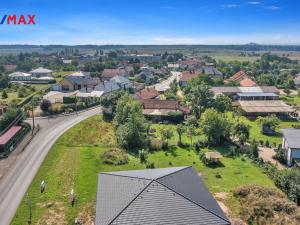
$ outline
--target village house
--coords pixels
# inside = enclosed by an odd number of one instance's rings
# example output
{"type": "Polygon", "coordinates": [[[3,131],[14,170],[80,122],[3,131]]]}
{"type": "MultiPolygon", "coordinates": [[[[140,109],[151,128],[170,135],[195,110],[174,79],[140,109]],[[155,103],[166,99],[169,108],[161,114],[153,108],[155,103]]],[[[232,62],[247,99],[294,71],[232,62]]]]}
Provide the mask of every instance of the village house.
{"type": "Polygon", "coordinates": [[[176,113],[180,114],[180,117],[181,115],[183,120],[183,113],[180,106],[178,101],[174,100],[169,100],[149,99],[144,99],[146,100],[141,100],[143,115],[152,120],[157,121],[166,120],[170,119],[171,114],[176,113]]]}
{"type": "Polygon", "coordinates": [[[290,128],[292,129],[282,129],[283,137],[282,147],[287,150],[286,155],[287,164],[288,166],[292,166],[295,162],[297,166],[300,166],[300,129],[294,129],[290,128]]]}
{"type": "Polygon", "coordinates": [[[190,59],[186,60],[178,61],[179,67],[180,69],[185,70],[196,70],[201,68],[199,67],[201,67],[203,63],[198,60],[194,59],[190,59]]]}
{"type": "Polygon", "coordinates": [[[199,77],[201,72],[198,70],[192,70],[188,71],[184,71],[182,72],[180,77],[179,80],[179,85],[182,87],[186,87],[188,84],[188,82],[195,78],[199,77]]]}
{"type": "Polygon", "coordinates": [[[205,186],[202,179],[192,167],[175,167],[171,168],[166,168],[109,172],[99,173],[98,182],[95,225],[122,224],[210,224],[229,225],[230,223],[226,216],[212,195],[205,186]]]}
{"type": "Polygon", "coordinates": [[[16,70],[17,66],[16,64],[5,64],[4,67],[6,71],[12,72],[16,70]]]}
{"type": "Polygon", "coordinates": [[[249,78],[245,71],[241,70],[223,82],[226,84],[235,83],[242,87],[250,87],[257,86],[257,85],[253,80],[249,78]]]}
{"type": "Polygon", "coordinates": [[[145,100],[146,99],[154,99],[158,97],[160,95],[158,91],[154,88],[146,88],[137,92],[136,93],[135,95],[137,99],[145,100]]]}
{"type": "Polygon", "coordinates": [[[102,91],[103,93],[103,95],[107,95],[112,93],[116,91],[121,89],[121,88],[114,80],[110,80],[108,81],[104,81],[97,85],[94,89],[96,91],[102,91]]]}
{"type": "Polygon", "coordinates": [[[22,72],[17,71],[17,72],[12,73],[8,75],[9,79],[12,81],[30,81],[31,79],[31,77],[32,75],[28,73],[22,72]]]}
{"type": "Polygon", "coordinates": [[[128,77],[128,74],[125,69],[121,68],[116,68],[118,69],[104,69],[101,76],[101,78],[104,82],[106,79],[106,81],[111,79],[112,78],[116,76],[128,77]]]}
{"type": "Polygon", "coordinates": [[[143,67],[141,72],[135,75],[134,77],[137,79],[139,79],[145,81],[149,81],[154,78],[154,74],[152,70],[151,71],[149,67],[143,67]]]}
{"type": "Polygon", "coordinates": [[[83,101],[92,102],[99,101],[104,94],[104,93],[105,92],[101,91],[92,90],[90,91],[81,90],[77,92],[75,96],[83,101]]]}
{"type": "Polygon", "coordinates": [[[65,76],[63,80],[60,82],[61,90],[64,91],[74,91],[79,90],[84,88],[85,89],[91,88],[92,89],[100,83],[100,79],[98,78],[93,78],[89,76],[84,76],[72,75],[68,75],[70,76],[65,76]]]}
{"type": "Polygon", "coordinates": [[[31,71],[30,70],[30,74],[32,75],[32,77],[38,78],[53,77],[53,71],[42,67],[40,67],[31,71]]]}
{"type": "Polygon", "coordinates": [[[120,87],[120,88],[124,89],[128,89],[133,87],[133,86],[129,79],[123,76],[118,76],[120,75],[116,76],[115,76],[109,80],[116,82],[120,87]]]}
{"type": "Polygon", "coordinates": [[[220,77],[218,78],[223,78],[223,74],[219,71],[213,66],[212,65],[210,66],[202,66],[200,69],[201,73],[208,75],[212,78],[215,78],[220,77]]]}

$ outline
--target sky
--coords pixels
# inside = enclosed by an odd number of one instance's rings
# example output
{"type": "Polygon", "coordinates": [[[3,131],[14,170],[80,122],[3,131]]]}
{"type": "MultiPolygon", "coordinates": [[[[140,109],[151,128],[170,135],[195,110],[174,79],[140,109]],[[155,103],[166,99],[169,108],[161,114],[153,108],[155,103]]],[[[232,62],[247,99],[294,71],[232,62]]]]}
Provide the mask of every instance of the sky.
{"type": "Polygon", "coordinates": [[[300,44],[300,0],[294,0],[162,0],[1,0],[0,9],[0,22],[4,15],[16,14],[21,15],[35,14],[35,25],[0,25],[0,44],[64,44],[68,45],[89,44],[103,45],[108,44],[126,44],[130,45],[141,44],[244,44],[252,42],[260,44],[300,44]]]}

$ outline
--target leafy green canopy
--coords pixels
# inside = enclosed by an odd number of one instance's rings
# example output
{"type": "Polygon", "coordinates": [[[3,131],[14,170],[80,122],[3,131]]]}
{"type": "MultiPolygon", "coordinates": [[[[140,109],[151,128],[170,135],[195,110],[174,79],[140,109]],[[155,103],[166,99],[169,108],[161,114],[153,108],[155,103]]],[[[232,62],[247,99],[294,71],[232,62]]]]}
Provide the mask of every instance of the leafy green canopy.
{"type": "Polygon", "coordinates": [[[116,111],[113,121],[113,125],[115,129],[118,143],[122,147],[129,151],[136,151],[145,147],[148,143],[147,138],[147,131],[149,126],[144,117],[142,111],[140,103],[136,101],[131,97],[127,94],[118,100],[116,111]]]}

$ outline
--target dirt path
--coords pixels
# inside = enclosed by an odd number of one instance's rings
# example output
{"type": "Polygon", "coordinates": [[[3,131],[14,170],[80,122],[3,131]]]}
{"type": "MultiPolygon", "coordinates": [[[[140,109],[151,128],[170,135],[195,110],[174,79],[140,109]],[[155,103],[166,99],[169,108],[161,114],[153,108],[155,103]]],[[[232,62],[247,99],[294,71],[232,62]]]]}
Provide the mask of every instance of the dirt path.
{"type": "Polygon", "coordinates": [[[285,165],[283,165],[279,162],[277,160],[273,159],[273,156],[277,153],[271,148],[263,147],[259,147],[259,157],[263,159],[265,161],[271,162],[272,164],[277,165],[278,169],[281,170],[286,168],[285,165]]]}

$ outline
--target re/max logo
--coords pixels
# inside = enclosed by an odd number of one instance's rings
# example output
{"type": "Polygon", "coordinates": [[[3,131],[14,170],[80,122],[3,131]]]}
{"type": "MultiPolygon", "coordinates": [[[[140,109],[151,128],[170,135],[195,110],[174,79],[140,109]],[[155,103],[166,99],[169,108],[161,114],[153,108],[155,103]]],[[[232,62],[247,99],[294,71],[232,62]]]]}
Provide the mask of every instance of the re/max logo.
{"type": "Polygon", "coordinates": [[[20,15],[4,15],[1,20],[0,23],[0,25],[6,24],[9,25],[35,25],[35,15],[26,15],[28,16],[20,15]]]}

